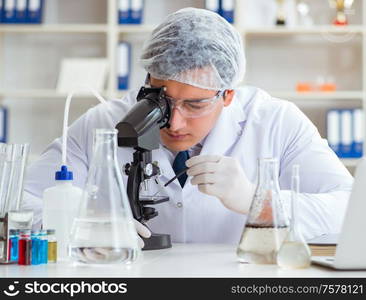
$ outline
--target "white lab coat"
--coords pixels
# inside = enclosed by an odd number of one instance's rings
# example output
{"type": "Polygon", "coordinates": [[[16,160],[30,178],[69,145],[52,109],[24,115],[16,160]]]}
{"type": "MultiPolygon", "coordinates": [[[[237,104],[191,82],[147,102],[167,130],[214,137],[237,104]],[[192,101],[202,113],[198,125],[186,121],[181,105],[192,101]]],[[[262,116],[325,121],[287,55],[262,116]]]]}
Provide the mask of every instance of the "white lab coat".
{"type": "MultiPolygon", "coordinates": [[[[253,87],[238,88],[232,104],[224,108],[215,126],[204,140],[200,155],[212,154],[236,157],[239,161],[250,181],[256,182],[258,158],[278,157],[280,163],[279,180],[282,198],[286,209],[290,215],[290,196],[291,168],[293,164],[300,164],[301,194],[298,205],[300,222],[305,237],[310,238],[326,233],[339,233],[352,185],[353,178],[328,146],[326,141],[321,138],[316,128],[302,112],[293,104],[287,101],[275,99],[262,90],[253,87]]],[[[217,198],[203,194],[188,180],[183,188],[175,181],[165,189],[171,201],[156,205],[159,215],[147,223],[154,232],[171,234],[173,242],[228,243],[238,243],[247,217],[226,209],[217,198]]],[[[74,173],[74,183],[82,188],[85,183],[92,154],[92,133],[94,128],[114,128],[135,102],[137,91],[131,91],[123,99],[109,102],[109,110],[101,104],[91,109],[70,126],[68,140],[68,166],[74,173]]],[[[36,223],[40,221],[42,205],[41,197],[44,189],[54,185],[54,173],[61,165],[61,139],[59,138],[49,145],[39,160],[31,165],[27,172],[23,207],[34,209],[36,223]]],[[[171,153],[160,145],[160,149],[152,151],[153,159],[158,161],[163,173],[161,180],[164,183],[175,175],[171,165],[171,153]]],[[[117,156],[121,167],[132,160],[133,150],[128,148],[118,148],[117,156]]],[[[127,185],[127,176],[123,174],[124,185],[127,185]]]]}

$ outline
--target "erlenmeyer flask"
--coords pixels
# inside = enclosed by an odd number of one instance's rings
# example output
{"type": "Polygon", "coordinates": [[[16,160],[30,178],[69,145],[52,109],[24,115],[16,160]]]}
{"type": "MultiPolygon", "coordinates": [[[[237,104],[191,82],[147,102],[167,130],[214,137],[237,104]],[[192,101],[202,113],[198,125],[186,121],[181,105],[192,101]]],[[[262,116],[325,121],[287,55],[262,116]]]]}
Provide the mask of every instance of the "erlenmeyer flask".
{"type": "Polygon", "coordinates": [[[127,196],[122,179],[120,169],[118,168],[116,155],[117,135],[117,130],[113,129],[96,129],[94,133],[94,143],[93,156],[89,170],[86,186],[84,190],[79,210],[78,215],[74,220],[70,238],[69,253],[73,261],[94,264],[119,263],[121,262],[130,263],[137,259],[140,252],[138,245],[138,237],[133,223],[133,219],[127,196]]]}
{"type": "Polygon", "coordinates": [[[278,163],[277,159],[271,158],[259,159],[259,170],[258,183],[247,220],[237,251],[237,257],[240,262],[262,264],[276,264],[277,253],[289,230],[289,221],[280,198],[280,191],[278,181],[278,163]]]}
{"type": "Polygon", "coordinates": [[[292,169],[292,184],[291,191],[292,207],[291,226],[290,230],[281,247],[278,253],[277,260],[278,265],[284,268],[306,268],[310,266],[311,260],[311,251],[304,238],[301,232],[297,222],[297,202],[299,191],[299,185],[300,181],[299,174],[299,165],[294,165],[292,169]]]}

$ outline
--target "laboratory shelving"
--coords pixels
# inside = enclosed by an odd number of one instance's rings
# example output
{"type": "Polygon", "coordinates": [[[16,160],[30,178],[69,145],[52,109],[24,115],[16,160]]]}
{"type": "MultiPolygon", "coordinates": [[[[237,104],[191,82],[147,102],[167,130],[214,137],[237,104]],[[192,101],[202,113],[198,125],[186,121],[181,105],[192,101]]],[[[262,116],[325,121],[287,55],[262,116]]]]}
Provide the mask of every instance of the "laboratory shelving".
{"type": "MultiPolygon", "coordinates": [[[[16,98],[23,99],[32,99],[36,98],[37,99],[54,99],[60,98],[64,99],[68,96],[66,92],[59,92],[53,89],[32,89],[28,90],[26,89],[22,89],[20,90],[0,90],[0,97],[16,98]]],[[[87,98],[91,96],[91,93],[87,92],[75,92],[74,97],[83,98],[87,98]]],[[[107,91],[101,91],[100,94],[104,96],[105,96],[109,95],[107,91]]]]}
{"type": "Polygon", "coordinates": [[[52,24],[30,25],[22,25],[18,24],[14,25],[1,24],[0,29],[0,34],[14,33],[15,34],[40,33],[107,33],[108,29],[107,25],[99,24],[52,24]]]}
{"type": "Polygon", "coordinates": [[[319,26],[314,26],[307,28],[296,27],[274,28],[249,28],[251,29],[240,28],[243,34],[248,35],[278,35],[288,35],[311,34],[320,34],[324,33],[341,34],[348,33],[350,32],[356,34],[364,34],[366,29],[362,26],[352,25],[347,26],[346,28],[331,26],[317,25],[319,26]]]}
{"type": "Polygon", "coordinates": [[[362,100],[364,96],[363,91],[347,91],[325,92],[293,92],[283,91],[285,92],[277,91],[271,91],[271,95],[278,98],[292,100],[294,101],[299,100],[312,100],[316,101],[321,100],[331,100],[333,101],[338,100],[342,101],[353,100],[362,100]]]}
{"type": "MultiPolygon", "coordinates": [[[[362,15],[360,24],[350,25],[344,28],[327,25],[317,25],[305,28],[299,27],[247,27],[243,25],[242,18],[246,0],[236,0],[235,21],[234,25],[243,36],[245,49],[255,46],[252,39],[290,39],[305,36],[321,36],[325,33],[335,35],[353,34],[360,39],[361,55],[360,59],[362,74],[362,85],[358,89],[340,90],[333,92],[315,92],[299,93],[291,89],[268,90],[273,96],[291,101],[307,101],[315,104],[323,102],[332,102],[335,107],[340,103],[344,104],[356,102],[358,106],[363,107],[366,99],[366,5],[362,4],[362,12],[357,12],[362,15]]],[[[126,38],[133,38],[142,39],[154,30],[155,24],[127,25],[121,25],[117,23],[118,0],[102,0],[104,7],[106,16],[103,22],[96,21],[85,23],[71,22],[55,24],[25,25],[12,25],[0,24],[0,46],[7,42],[5,37],[18,35],[20,39],[25,35],[63,35],[70,35],[71,40],[73,35],[103,35],[102,43],[109,66],[109,73],[105,90],[100,93],[109,98],[121,97],[125,92],[116,90],[117,82],[116,68],[117,62],[117,46],[120,41],[126,38]]],[[[52,88],[27,88],[23,89],[15,87],[11,88],[1,87],[0,92],[0,99],[37,99],[44,100],[61,99],[66,97],[66,93],[61,93],[52,88]]],[[[204,0],[188,1],[176,1],[181,7],[190,6],[193,2],[197,8],[204,6],[204,0]]],[[[347,167],[354,167],[358,160],[348,159],[342,160],[347,167]]],[[[89,93],[78,93],[75,97],[84,98],[89,97],[89,93]]],[[[0,72],[2,56],[0,51],[0,72]]],[[[153,2],[163,1],[167,2],[169,0],[157,0],[153,2]]],[[[54,3],[62,0],[53,0],[54,3]]]]}

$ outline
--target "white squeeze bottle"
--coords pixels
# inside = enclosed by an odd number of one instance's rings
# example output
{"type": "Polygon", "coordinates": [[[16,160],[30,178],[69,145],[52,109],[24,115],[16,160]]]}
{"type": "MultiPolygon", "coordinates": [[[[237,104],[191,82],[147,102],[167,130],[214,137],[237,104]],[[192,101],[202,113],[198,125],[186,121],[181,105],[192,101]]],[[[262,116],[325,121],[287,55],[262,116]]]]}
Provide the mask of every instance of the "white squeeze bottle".
{"type": "Polygon", "coordinates": [[[60,260],[68,260],[68,253],[67,249],[72,225],[74,217],[76,216],[83,190],[73,185],[73,173],[67,170],[67,166],[63,165],[60,172],[59,170],[55,175],[56,185],[45,190],[43,196],[43,229],[55,229],[56,237],[58,242],[57,247],[57,255],[60,260]]]}

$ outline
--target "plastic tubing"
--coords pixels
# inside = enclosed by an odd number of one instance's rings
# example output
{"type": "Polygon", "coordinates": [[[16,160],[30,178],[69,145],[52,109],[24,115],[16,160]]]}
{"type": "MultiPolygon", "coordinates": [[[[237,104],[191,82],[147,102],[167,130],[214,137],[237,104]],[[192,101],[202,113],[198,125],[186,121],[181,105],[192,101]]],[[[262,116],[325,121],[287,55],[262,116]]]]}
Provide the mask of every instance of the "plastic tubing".
{"type": "Polygon", "coordinates": [[[77,92],[84,91],[86,90],[91,92],[100,102],[100,103],[104,104],[108,107],[107,101],[95,90],[93,88],[86,86],[80,86],[69,93],[66,99],[65,106],[63,124],[62,146],[62,165],[67,165],[67,144],[68,126],[68,122],[70,107],[71,102],[73,95],[77,92]]]}

